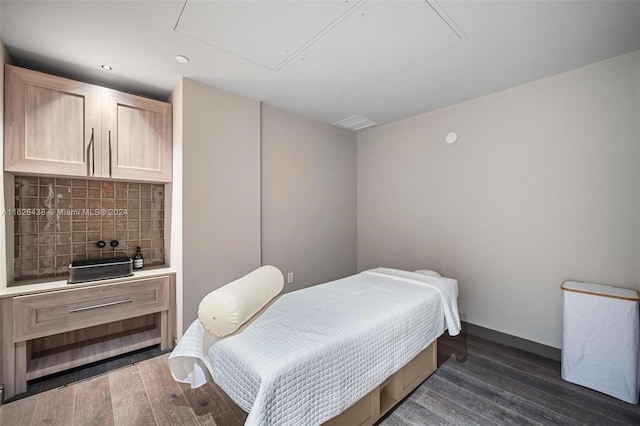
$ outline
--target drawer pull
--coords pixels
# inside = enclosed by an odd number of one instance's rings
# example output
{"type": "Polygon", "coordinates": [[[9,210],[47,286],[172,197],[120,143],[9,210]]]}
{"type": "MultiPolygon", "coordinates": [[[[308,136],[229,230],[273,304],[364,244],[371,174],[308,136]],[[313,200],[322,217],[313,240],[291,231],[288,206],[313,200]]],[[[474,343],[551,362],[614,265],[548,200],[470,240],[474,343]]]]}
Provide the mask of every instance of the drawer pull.
{"type": "Polygon", "coordinates": [[[85,307],[77,308],[69,310],[70,314],[88,310],[117,305],[121,304],[130,303],[133,301],[130,297],[129,299],[111,302],[95,305],[85,307]]]}

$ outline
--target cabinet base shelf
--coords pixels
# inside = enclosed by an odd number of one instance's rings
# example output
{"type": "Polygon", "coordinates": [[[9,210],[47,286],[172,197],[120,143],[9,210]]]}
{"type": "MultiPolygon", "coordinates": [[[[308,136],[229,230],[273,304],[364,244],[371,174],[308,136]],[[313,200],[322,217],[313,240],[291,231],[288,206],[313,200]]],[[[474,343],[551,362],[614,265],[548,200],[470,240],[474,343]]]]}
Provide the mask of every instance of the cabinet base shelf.
{"type": "Polygon", "coordinates": [[[161,343],[162,338],[159,329],[146,329],[104,340],[71,347],[41,356],[35,356],[29,363],[27,370],[26,379],[30,380],[108,358],[161,343]]]}
{"type": "Polygon", "coordinates": [[[16,293],[0,299],[0,338],[2,349],[0,356],[0,384],[4,384],[4,398],[11,398],[27,391],[27,381],[156,345],[162,350],[172,349],[175,336],[175,274],[157,273],[131,279],[70,288],[66,286],[37,292],[16,293]],[[131,303],[112,305],[108,302],[129,299],[131,303]],[[73,309],[91,307],[91,311],[84,310],[78,311],[73,309]]]}

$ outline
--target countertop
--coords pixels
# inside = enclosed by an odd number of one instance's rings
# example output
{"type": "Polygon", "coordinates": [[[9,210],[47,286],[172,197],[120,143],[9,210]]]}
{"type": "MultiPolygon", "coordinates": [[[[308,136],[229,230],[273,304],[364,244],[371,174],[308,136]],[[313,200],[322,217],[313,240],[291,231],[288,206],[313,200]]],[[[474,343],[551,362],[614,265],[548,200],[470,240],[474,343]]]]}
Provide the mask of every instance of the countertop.
{"type": "Polygon", "coordinates": [[[66,278],[61,280],[51,281],[40,280],[27,283],[11,283],[13,284],[0,291],[0,298],[19,296],[57,290],[63,290],[76,288],[89,287],[98,284],[107,284],[165,275],[176,274],[175,269],[168,267],[150,267],[139,271],[135,271],[132,276],[111,279],[99,280],[73,284],[69,284],[66,278]]]}

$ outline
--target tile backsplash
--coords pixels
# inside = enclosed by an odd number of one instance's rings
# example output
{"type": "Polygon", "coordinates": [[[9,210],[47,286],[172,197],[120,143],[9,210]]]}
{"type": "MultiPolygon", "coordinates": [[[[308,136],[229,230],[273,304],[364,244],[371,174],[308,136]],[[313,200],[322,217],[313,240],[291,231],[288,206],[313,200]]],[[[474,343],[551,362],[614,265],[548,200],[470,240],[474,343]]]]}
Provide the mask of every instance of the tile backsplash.
{"type": "Polygon", "coordinates": [[[14,209],[7,210],[5,214],[14,215],[14,281],[39,278],[68,276],[68,265],[75,260],[135,255],[137,245],[141,247],[145,265],[164,265],[164,185],[116,181],[24,176],[15,176],[14,209]],[[119,240],[119,246],[114,250],[110,245],[111,240],[119,240]],[[97,241],[106,241],[106,247],[101,249],[96,246],[97,241]]]}

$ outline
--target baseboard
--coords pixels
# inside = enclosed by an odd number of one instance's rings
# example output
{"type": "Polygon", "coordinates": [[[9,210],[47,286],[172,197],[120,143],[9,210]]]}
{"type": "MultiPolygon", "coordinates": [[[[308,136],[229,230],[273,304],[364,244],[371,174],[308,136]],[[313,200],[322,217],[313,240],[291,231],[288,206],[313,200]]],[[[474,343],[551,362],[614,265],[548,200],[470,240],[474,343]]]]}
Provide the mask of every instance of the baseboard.
{"type": "Polygon", "coordinates": [[[548,358],[558,361],[561,361],[561,349],[552,347],[525,339],[466,322],[462,321],[462,330],[468,334],[482,338],[487,340],[516,348],[548,358]]]}

